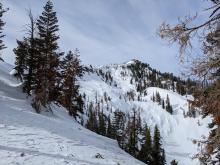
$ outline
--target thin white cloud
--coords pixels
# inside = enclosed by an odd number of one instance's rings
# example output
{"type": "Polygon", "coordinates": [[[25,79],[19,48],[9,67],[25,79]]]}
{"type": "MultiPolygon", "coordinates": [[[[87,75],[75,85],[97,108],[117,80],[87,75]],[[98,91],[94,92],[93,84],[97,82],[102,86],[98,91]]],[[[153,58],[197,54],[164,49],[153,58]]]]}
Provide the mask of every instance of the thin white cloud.
{"type": "MultiPolygon", "coordinates": [[[[60,31],[61,41],[60,39],[61,50],[66,51],[70,49],[79,48],[81,53],[81,57],[84,63],[98,65],[110,63],[120,63],[135,58],[142,60],[149,63],[153,66],[164,71],[168,71],[178,73],[177,59],[176,58],[177,51],[176,47],[170,47],[163,43],[156,35],[156,30],[162,21],[175,22],[178,16],[182,16],[186,13],[193,12],[198,8],[200,11],[203,7],[202,2],[189,0],[167,0],[166,2],[163,0],[125,0],[121,1],[117,0],[63,0],[53,0],[59,19],[60,31]]],[[[12,50],[16,45],[16,39],[21,38],[23,34],[22,30],[22,26],[27,23],[28,18],[27,18],[25,9],[32,8],[35,15],[39,15],[46,0],[23,0],[21,1],[13,0],[4,1],[5,6],[9,6],[10,10],[5,17],[7,24],[5,31],[7,35],[5,42],[8,47],[4,52],[4,57],[8,63],[14,63],[14,58],[12,50]]]]}

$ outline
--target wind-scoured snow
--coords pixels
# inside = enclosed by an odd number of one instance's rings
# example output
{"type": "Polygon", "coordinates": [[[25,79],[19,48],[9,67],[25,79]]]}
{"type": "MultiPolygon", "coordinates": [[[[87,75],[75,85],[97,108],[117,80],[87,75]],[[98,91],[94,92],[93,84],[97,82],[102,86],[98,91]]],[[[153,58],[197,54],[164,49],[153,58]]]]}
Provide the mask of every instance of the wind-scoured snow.
{"type": "MultiPolygon", "coordinates": [[[[111,101],[107,102],[109,108],[110,106],[113,112],[117,109],[126,113],[132,113],[132,108],[139,109],[141,113],[141,116],[143,123],[147,123],[149,127],[150,126],[152,134],[155,124],[159,127],[163,140],[162,139],[163,147],[165,148],[167,163],[169,164],[173,159],[177,160],[179,165],[200,165],[198,159],[191,159],[198,153],[199,149],[198,145],[193,143],[193,141],[201,139],[208,135],[209,130],[208,128],[208,124],[212,119],[208,117],[204,119],[200,116],[194,118],[190,117],[183,117],[189,110],[189,105],[188,100],[192,100],[194,98],[191,96],[182,96],[172,91],[159,88],[155,87],[150,87],[146,89],[146,95],[139,95],[134,84],[135,83],[131,84],[132,75],[131,71],[126,67],[134,63],[133,61],[127,63],[120,65],[112,65],[104,66],[97,68],[97,71],[101,70],[104,73],[110,73],[113,79],[112,83],[104,81],[103,77],[95,72],[86,75],[80,82],[81,87],[80,92],[86,94],[87,102],[91,102],[96,99],[100,99],[104,97],[104,94],[111,98],[111,101]],[[173,113],[172,115],[162,108],[163,107],[156,102],[153,102],[151,98],[157,91],[165,101],[168,94],[171,104],[173,108],[173,113]],[[134,100],[130,100],[124,95],[131,90],[134,94],[134,100]]],[[[112,114],[107,108],[107,105],[103,105],[104,111],[107,115],[112,114]]]]}
{"type": "Polygon", "coordinates": [[[68,164],[75,165],[142,165],[142,163],[126,153],[118,147],[118,145],[116,141],[100,136],[86,129],[80,125],[72,118],[67,113],[64,108],[52,105],[53,114],[47,115],[36,114],[30,104],[30,100],[22,92],[19,86],[21,85],[19,81],[10,74],[12,67],[6,63],[0,62],[0,165],[37,165],[41,164],[48,165],[64,165],[68,164]]]}

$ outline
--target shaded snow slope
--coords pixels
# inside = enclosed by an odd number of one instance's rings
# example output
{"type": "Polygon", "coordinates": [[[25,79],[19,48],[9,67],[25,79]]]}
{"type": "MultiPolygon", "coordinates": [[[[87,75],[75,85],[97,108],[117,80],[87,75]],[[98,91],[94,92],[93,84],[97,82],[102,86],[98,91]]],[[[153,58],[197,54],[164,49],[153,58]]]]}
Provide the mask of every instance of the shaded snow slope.
{"type": "Polygon", "coordinates": [[[188,112],[188,100],[192,100],[192,96],[182,96],[173,91],[162,89],[155,87],[147,87],[143,95],[136,91],[135,82],[131,83],[132,75],[131,71],[126,67],[134,63],[133,61],[120,65],[112,65],[95,68],[95,72],[87,74],[80,82],[81,87],[80,91],[86,95],[87,106],[91,102],[96,102],[93,100],[103,100],[106,94],[110,99],[110,101],[105,102],[100,106],[104,108],[104,112],[107,116],[112,115],[114,111],[118,109],[126,113],[132,113],[132,108],[140,109],[142,122],[149,124],[151,132],[156,124],[159,128],[163,139],[163,143],[166,153],[167,163],[174,159],[178,161],[180,165],[197,165],[199,164],[198,160],[194,160],[190,159],[198,152],[198,147],[192,141],[195,139],[201,139],[203,136],[208,135],[209,130],[207,126],[211,119],[209,118],[202,119],[200,115],[195,118],[186,117],[186,119],[183,114],[188,112]],[[160,93],[162,99],[166,99],[167,95],[169,96],[171,105],[172,105],[174,111],[172,115],[162,108],[162,106],[157,103],[152,101],[152,97],[156,92],[160,93]],[[104,76],[99,75],[100,72],[110,74],[112,78],[112,84],[105,80],[104,76]],[[134,99],[129,99],[126,94],[131,91],[134,95],[134,99]]]}
{"type": "Polygon", "coordinates": [[[84,128],[78,124],[70,117],[67,114],[61,107],[53,106],[53,114],[49,116],[45,116],[36,114],[30,105],[30,102],[17,86],[21,85],[19,81],[14,78],[9,74],[12,68],[10,65],[0,62],[0,165],[16,165],[20,164],[25,165],[37,165],[41,164],[48,165],[62,165],[66,164],[77,165],[141,165],[143,164],[132,157],[119,148],[116,141],[100,136],[84,128]],[[101,154],[101,158],[96,158],[96,154],[101,154]]]}

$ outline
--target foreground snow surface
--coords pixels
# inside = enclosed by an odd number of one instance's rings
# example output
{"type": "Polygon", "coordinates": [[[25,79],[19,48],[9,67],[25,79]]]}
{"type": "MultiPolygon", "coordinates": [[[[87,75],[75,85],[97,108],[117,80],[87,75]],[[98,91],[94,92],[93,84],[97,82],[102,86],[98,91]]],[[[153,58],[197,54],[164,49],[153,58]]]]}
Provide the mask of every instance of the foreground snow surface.
{"type": "Polygon", "coordinates": [[[11,67],[10,65],[0,62],[0,165],[37,165],[41,164],[46,165],[62,165],[66,164],[77,165],[141,165],[143,164],[132,157],[119,148],[116,141],[100,136],[92,132],[87,130],[75,122],[72,118],[68,116],[64,109],[53,106],[53,114],[47,116],[36,114],[30,105],[29,101],[19,88],[20,82],[10,75],[11,67]]]}

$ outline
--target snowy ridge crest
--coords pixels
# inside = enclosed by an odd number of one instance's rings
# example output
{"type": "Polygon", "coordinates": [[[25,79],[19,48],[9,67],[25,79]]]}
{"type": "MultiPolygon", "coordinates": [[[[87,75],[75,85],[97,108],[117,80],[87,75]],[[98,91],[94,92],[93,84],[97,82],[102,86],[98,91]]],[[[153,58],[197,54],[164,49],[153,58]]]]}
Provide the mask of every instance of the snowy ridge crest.
{"type": "MultiPolygon", "coordinates": [[[[196,160],[191,158],[198,152],[198,146],[192,142],[196,139],[199,139],[208,134],[209,130],[207,126],[211,118],[202,119],[198,112],[192,112],[190,108],[190,104],[188,101],[194,99],[191,95],[191,87],[194,83],[189,80],[183,80],[169,73],[162,73],[152,68],[147,64],[142,63],[137,60],[132,60],[122,64],[114,64],[93,68],[91,72],[87,73],[80,82],[81,87],[80,90],[81,94],[84,95],[85,101],[85,107],[89,107],[91,102],[94,104],[98,103],[106,116],[113,116],[115,111],[121,111],[127,114],[132,114],[133,109],[137,109],[141,114],[141,118],[144,125],[145,122],[152,130],[156,124],[160,129],[163,140],[163,145],[165,149],[167,161],[168,163],[175,159],[182,165],[195,165],[200,163],[196,160]],[[161,104],[152,100],[152,99],[158,92],[161,100],[165,100],[168,96],[174,113],[171,114],[164,109],[161,104]]],[[[84,121],[88,120],[86,115],[85,115],[84,121]]]]}

